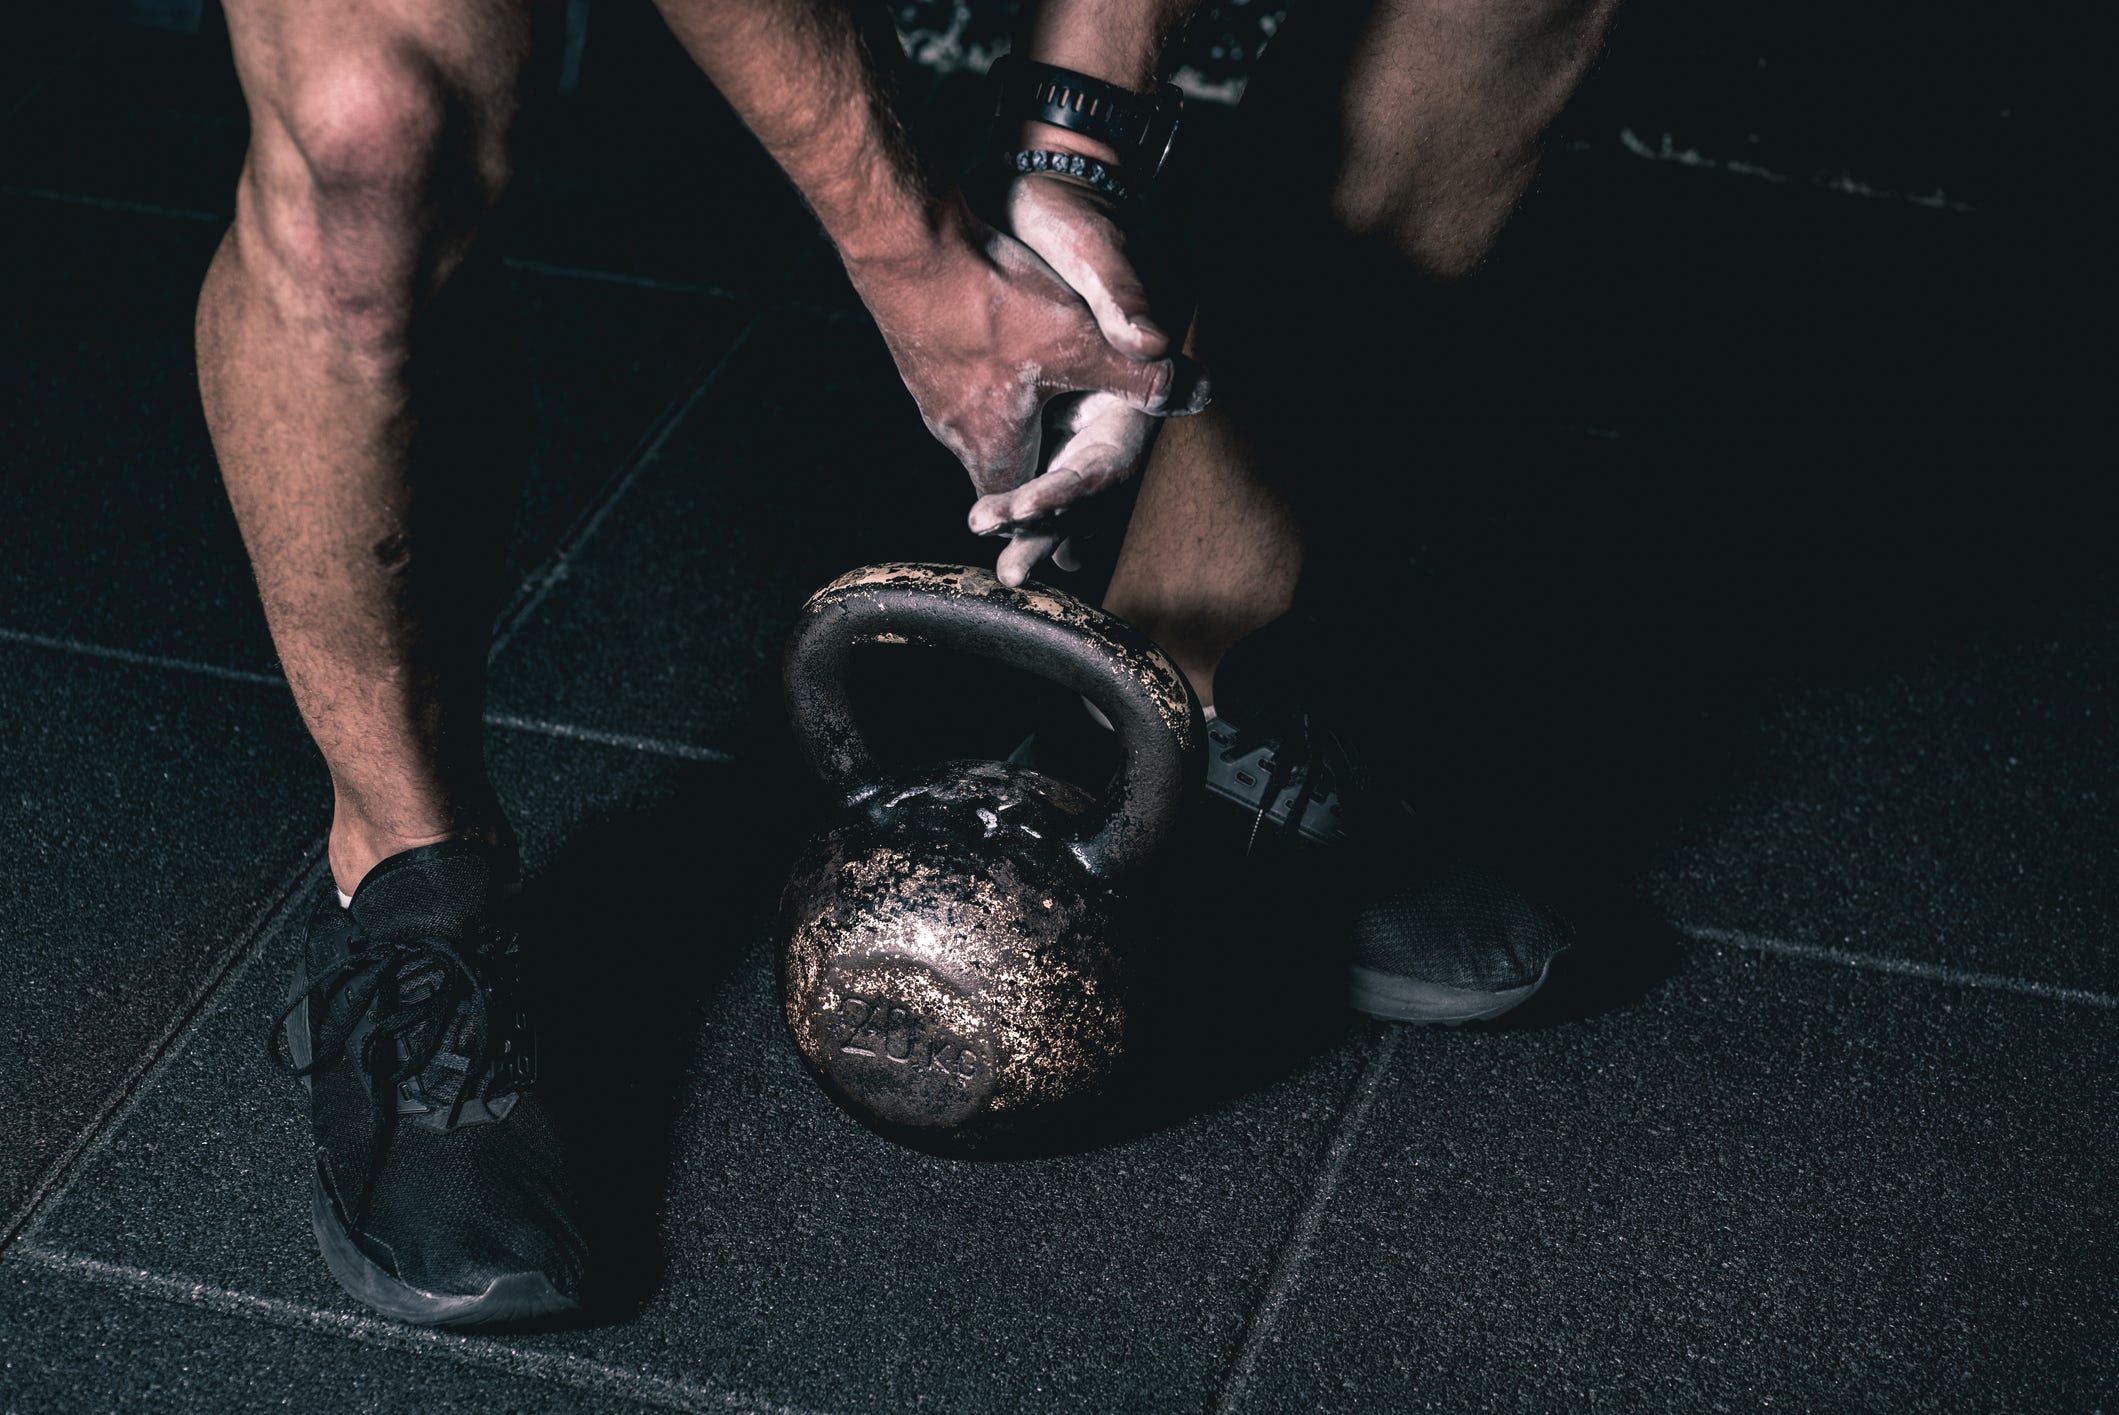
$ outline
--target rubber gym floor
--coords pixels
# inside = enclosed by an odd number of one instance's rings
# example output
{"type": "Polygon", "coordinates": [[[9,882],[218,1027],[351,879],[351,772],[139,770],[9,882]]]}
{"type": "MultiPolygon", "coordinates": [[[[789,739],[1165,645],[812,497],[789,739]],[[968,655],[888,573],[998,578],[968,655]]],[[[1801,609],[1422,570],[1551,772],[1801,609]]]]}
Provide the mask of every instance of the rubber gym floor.
{"type": "MultiPolygon", "coordinates": [[[[195,289],[227,216],[244,127],[222,40],[57,15],[10,19],[0,86],[0,410],[0,1089],[0,1410],[1227,1410],[1652,1407],[2108,1408],[2119,1396],[2114,1189],[2119,1013],[2115,586],[2106,413],[2069,333],[2087,316],[2063,118],[2034,110],[2029,41],[1923,11],[1921,63],[1886,64],[1898,21],[1804,5],[1738,20],[1646,4],[1625,16],[1473,300],[1447,416],[1454,458],[1389,471],[1436,485],[1370,647],[1412,685],[1406,739],[1569,868],[1584,939],[1539,1004],[1505,1025],[1440,1032],[1274,1014],[1323,950],[1297,935],[1239,950],[1196,1043],[1199,1081],[1142,1126],[1051,1157],[971,1164],[898,1149],[850,1121],[803,1073],[775,1012],[768,924],[800,797],[772,681],[780,638],[806,591],[859,562],[987,555],[962,529],[962,475],[929,440],[802,206],[648,20],[601,6],[578,89],[543,116],[507,248],[532,372],[535,448],[494,645],[489,748],[547,928],[574,941],[559,1032],[613,1282],[591,1320],[560,1331],[430,1332],[368,1316],[332,1283],[308,1235],[302,1092],[264,1056],[298,910],[322,884],[327,792],[265,633],[198,410],[190,340],[195,289]]],[[[1021,725],[987,701],[900,725],[997,751],[1021,725]]],[[[946,148],[975,84],[923,82],[923,126],[946,148]]]]}

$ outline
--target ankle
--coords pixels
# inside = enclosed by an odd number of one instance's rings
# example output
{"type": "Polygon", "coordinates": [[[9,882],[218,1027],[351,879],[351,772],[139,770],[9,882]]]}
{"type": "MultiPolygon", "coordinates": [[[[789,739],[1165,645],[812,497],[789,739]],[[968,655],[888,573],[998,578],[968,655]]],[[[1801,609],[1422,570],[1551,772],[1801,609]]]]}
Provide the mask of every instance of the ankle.
{"type": "Polygon", "coordinates": [[[1173,661],[1187,680],[1203,711],[1211,714],[1214,708],[1214,673],[1220,661],[1219,653],[1209,657],[1193,653],[1182,653],[1166,649],[1173,661]]]}
{"type": "Polygon", "coordinates": [[[509,836],[505,826],[496,816],[479,824],[466,821],[423,828],[416,826],[379,826],[342,809],[335,814],[326,854],[337,889],[349,897],[373,868],[383,860],[406,851],[451,840],[465,840],[497,845],[509,836]]]}
{"type": "Polygon", "coordinates": [[[1247,636],[1280,617],[1280,612],[1207,614],[1146,608],[1134,613],[1107,599],[1104,607],[1146,635],[1164,651],[1189,682],[1203,709],[1215,706],[1215,674],[1230,649],[1247,636]]]}

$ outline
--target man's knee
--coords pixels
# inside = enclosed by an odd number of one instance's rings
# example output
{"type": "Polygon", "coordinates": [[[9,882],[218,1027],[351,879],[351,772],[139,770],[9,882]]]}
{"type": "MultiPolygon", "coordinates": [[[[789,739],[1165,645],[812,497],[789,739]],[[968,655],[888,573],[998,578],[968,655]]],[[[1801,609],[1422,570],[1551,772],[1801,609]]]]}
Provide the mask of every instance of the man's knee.
{"type": "Polygon", "coordinates": [[[259,105],[237,218],[246,258],[262,265],[269,295],[295,317],[313,323],[356,353],[380,359],[401,358],[417,312],[462,262],[506,184],[506,143],[493,117],[451,91],[438,70],[417,57],[380,48],[335,58],[296,76],[276,102],[259,105]]]}
{"type": "Polygon", "coordinates": [[[1388,250],[1429,278],[1456,282],[1474,273],[1534,172],[1542,134],[1564,106],[1597,52],[1617,0],[1377,0],[1369,28],[1352,47],[1340,90],[1341,152],[1329,199],[1334,222],[1347,235],[1388,250]]]}
{"type": "Polygon", "coordinates": [[[1332,218],[1338,230],[1361,245],[1391,253],[1400,263],[1423,277],[1451,285],[1476,274],[1500,229],[1513,195],[1497,201],[1480,193],[1477,200],[1437,198],[1426,189],[1413,184],[1395,185],[1357,169],[1344,173],[1332,192],[1332,218]]]}

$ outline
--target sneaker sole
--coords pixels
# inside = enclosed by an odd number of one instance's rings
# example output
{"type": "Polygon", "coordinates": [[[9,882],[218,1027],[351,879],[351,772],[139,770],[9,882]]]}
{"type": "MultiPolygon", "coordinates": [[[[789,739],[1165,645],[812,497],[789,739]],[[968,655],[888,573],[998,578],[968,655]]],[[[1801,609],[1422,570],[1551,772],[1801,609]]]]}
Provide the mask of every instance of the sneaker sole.
{"type": "Polygon", "coordinates": [[[423,1291],[388,1274],[364,1254],[341,1228],[320,1174],[312,1182],[312,1229],[329,1270],[352,1296],[388,1317],[417,1325],[486,1325],[535,1321],[579,1311],[579,1301],[559,1291],[545,1274],[534,1272],[499,1274],[477,1294],[451,1294],[423,1291]]]}
{"type": "Polygon", "coordinates": [[[1348,967],[1348,1002],[1355,1010],[1380,1020],[1450,1026],[1493,1019],[1522,1004],[1543,985],[1551,967],[1549,962],[1532,984],[1498,993],[1454,988],[1354,965],[1348,967]]]}
{"type": "MultiPolygon", "coordinates": [[[[422,1290],[387,1273],[362,1252],[342,1227],[320,1171],[312,1170],[312,1231],[330,1272],[351,1295],[386,1316],[415,1325],[487,1325],[535,1321],[579,1311],[580,1301],[558,1290],[544,1273],[526,1272],[498,1275],[476,1294],[446,1294],[422,1290]]],[[[297,1066],[306,1066],[311,1058],[306,1004],[290,1013],[285,1028],[291,1058],[297,1066]]],[[[312,1089],[310,1077],[301,1078],[305,1091],[312,1089]]]]}

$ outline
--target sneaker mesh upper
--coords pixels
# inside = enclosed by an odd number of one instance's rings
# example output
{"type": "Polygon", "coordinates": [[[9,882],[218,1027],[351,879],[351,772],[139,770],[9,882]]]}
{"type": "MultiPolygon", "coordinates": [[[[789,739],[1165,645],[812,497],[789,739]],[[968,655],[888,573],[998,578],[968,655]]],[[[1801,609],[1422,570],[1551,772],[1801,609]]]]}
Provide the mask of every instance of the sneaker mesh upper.
{"type": "MultiPolygon", "coordinates": [[[[344,1053],[312,1074],[312,1120],[320,1167],[343,1226],[367,1255],[393,1277],[425,1291],[476,1292],[499,1273],[542,1272],[564,1292],[579,1286],[585,1245],[575,1224],[559,1131],[534,1091],[515,1086],[508,1098],[471,1077],[471,1096],[499,1103],[491,1113],[481,1104],[466,1123],[449,1124],[450,1106],[467,1081],[461,1044],[469,1027],[465,1001],[445,1016],[439,1003],[409,1042],[423,1050],[436,1026],[449,1034],[408,1090],[429,1109],[400,1111],[400,1084],[371,1070],[366,1042],[378,1008],[356,1009],[354,995],[342,989],[310,1017],[311,1045],[342,1043],[344,1053]]],[[[308,940],[307,978],[315,978],[357,950],[385,950],[394,942],[445,940],[469,951],[497,906],[497,862],[484,850],[428,847],[417,861],[386,861],[357,892],[350,911],[320,900],[308,940]]],[[[445,981],[442,967],[416,961],[402,968],[397,1001],[415,1011],[445,981]]],[[[504,1027],[517,1001],[507,988],[488,992],[488,1026],[504,1027]]],[[[383,1068],[407,1054],[383,1036],[373,1051],[383,1068]]],[[[501,971],[480,961],[471,965],[483,979],[501,971]]]]}
{"type": "Polygon", "coordinates": [[[1553,957],[1571,943],[1573,931],[1561,914],[1531,901],[1498,876],[1465,868],[1420,886],[1387,893],[1364,903],[1354,915],[1352,960],[1360,967],[1482,993],[1507,991],[1535,984],[1553,957]]]}

